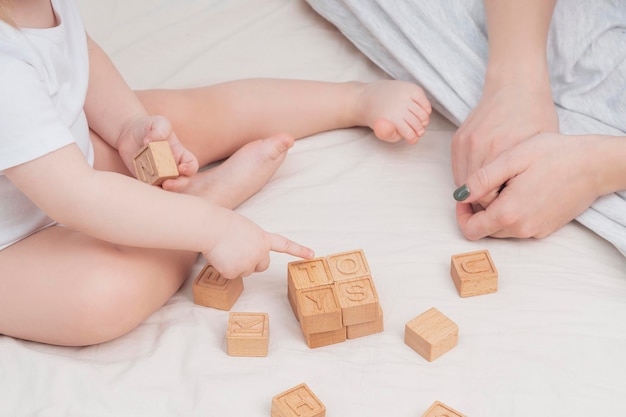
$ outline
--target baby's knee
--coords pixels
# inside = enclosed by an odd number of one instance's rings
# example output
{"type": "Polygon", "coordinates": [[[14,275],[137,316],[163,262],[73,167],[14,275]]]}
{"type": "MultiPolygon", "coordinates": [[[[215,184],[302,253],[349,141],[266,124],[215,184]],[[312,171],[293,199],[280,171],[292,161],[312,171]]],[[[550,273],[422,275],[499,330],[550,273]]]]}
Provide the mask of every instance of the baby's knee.
{"type": "Polygon", "coordinates": [[[128,333],[137,327],[152,313],[161,305],[160,300],[149,299],[154,292],[146,286],[147,280],[138,279],[125,273],[117,272],[114,277],[110,272],[98,277],[90,276],[89,282],[82,286],[77,295],[75,313],[75,319],[70,327],[74,345],[94,345],[115,339],[128,333]]]}

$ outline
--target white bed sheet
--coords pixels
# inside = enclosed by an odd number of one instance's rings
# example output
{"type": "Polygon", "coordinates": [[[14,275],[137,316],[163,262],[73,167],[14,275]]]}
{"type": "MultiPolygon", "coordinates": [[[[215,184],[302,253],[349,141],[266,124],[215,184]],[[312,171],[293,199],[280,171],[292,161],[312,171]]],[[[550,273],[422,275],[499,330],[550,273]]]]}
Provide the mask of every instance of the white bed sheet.
{"type": "MultiPolygon", "coordinates": [[[[224,349],[227,313],[193,304],[191,280],[204,264],[201,258],[185,286],[161,309],[130,334],[111,342],[87,348],[51,347],[0,336],[0,416],[270,416],[271,397],[305,381],[327,407],[327,416],[370,416],[419,417],[437,399],[470,417],[591,416],[626,416],[626,261],[613,247],[574,222],[544,240],[465,240],[456,227],[448,153],[453,126],[437,115],[426,136],[415,146],[381,143],[366,129],[348,129],[320,134],[299,141],[269,184],[237,210],[262,226],[313,247],[320,256],[355,249],[365,250],[384,311],[385,332],[318,349],[308,349],[286,298],[287,264],[292,258],[274,253],[269,270],[245,279],[245,289],[232,311],[260,311],[270,313],[269,355],[264,358],[229,357],[224,349]],[[430,364],[403,343],[404,323],[433,306],[460,325],[459,345],[430,364]],[[451,254],[488,248],[499,271],[499,290],[496,294],[460,299],[448,274],[451,254]]],[[[89,31],[111,56],[133,88],[186,87],[245,77],[307,78],[336,81],[386,78],[301,0],[108,0],[78,0],[89,31]]]]}

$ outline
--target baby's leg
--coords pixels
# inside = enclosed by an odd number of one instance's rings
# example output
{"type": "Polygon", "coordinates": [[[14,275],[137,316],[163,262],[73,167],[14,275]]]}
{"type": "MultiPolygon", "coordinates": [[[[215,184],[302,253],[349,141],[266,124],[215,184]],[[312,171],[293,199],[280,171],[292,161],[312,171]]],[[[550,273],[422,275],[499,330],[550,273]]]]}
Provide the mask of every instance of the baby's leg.
{"type": "MultiPolygon", "coordinates": [[[[283,161],[289,148],[293,146],[294,140],[291,136],[282,134],[258,140],[246,144],[223,162],[215,167],[195,175],[190,185],[187,189],[179,191],[206,198],[214,203],[223,207],[232,209],[238,206],[261,189],[269,180],[283,161]]],[[[163,188],[168,189],[168,183],[164,182],[163,188]]]]}
{"type": "Polygon", "coordinates": [[[207,164],[227,157],[247,143],[281,133],[286,133],[297,139],[324,131],[355,126],[369,126],[383,140],[393,141],[404,138],[414,143],[422,134],[429,120],[431,107],[422,89],[414,84],[402,81],[386,80],[366,84],[357,82],[338,83],[298,80],[256,79],[245,79],[197,89],[179,90],[152,90],[136,92],[150,113],[164,115],[172,122],[175,131],[185,146],[196,155],[201,165],[207,164]]]}
{"type": "Polygon", "coordinates": [[[114,339],[132,330],[166,302],[178,289],[188,276],[197,257],[196,253],[124,247],[97,240],[62,226],[52,226],[30,236],[0,252],[0,334],[44,343],[73,346],[90,345],[114,339]]]}

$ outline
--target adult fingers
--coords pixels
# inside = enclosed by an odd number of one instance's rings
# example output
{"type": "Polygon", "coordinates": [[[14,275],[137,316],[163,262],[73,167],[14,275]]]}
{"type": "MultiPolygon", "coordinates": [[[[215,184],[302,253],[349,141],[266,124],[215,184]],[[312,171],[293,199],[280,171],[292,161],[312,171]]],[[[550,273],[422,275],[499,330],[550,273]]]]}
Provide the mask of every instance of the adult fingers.
{"type": "Polygon", "coordinates": [[[496,205],[497,199],[488,209],[474,212],[470,204],[464,203],[457,203],[456,212],[457,222],[464,236],[470,240],[477,240],[487,236],[498,237],[507,237],[503,229],[506,225],[502,223],[501,219],[497,216],[493,206],[496,205]]]}
{"type": "Polygon", "coordinates": [[[471,203],[478,202],[483,199],[490,200],[501,191],[507,182],[522,172],[523,168],[519,158],[510,158],[507,153],[500,156],[495,160],[479,169],[473,174],[468,177],[465,183],[454,191],[453,196],[458,202],[471,203]]]}

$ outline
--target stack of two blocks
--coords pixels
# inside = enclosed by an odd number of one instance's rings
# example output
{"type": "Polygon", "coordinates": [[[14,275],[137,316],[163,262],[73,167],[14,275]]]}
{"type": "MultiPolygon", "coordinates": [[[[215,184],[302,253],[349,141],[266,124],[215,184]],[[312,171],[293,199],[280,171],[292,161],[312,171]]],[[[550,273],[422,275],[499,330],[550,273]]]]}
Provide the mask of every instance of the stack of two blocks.
{"type": "Polygon", "coordinates": [[[376,290],[366,258],[362,250],[333,254],[323,258],[288,263],[288,298],[293,311],[301,326],[307,345],[312,348],[333,344],[383,331],[383,315],[376,290]]]}

